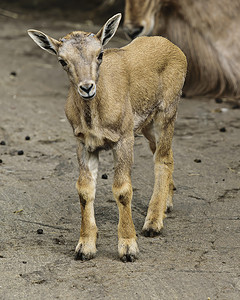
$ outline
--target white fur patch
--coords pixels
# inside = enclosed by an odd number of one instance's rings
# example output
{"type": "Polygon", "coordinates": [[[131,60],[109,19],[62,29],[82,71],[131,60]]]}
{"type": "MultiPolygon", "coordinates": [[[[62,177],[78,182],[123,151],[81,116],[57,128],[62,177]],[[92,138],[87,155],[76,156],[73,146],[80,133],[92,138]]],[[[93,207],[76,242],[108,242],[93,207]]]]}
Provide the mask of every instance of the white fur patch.
{"type": "Polygon", "coordinates": [[[98,170],[98,168],[99,160],[98,155],[97,155],[93,153],[87,152],[85,149],[83,156],[83,160],[84,162],[88,167],[94,181],[95,184],[96,182],[98,170]]]}
{"type": "Polygon", "coordinates": [[[145,121],[146,117],[145,115],[141,116],[136,113],[134,115],[134,130],[137,130],[140,125],[145,121]]]}
{"type": "Polygon", "coordinates": [[[95,182],[96,182],[97,177],[98,169],[99,160],[98,157],[92,154],[89,158],[88,165],[90,171],[95,182]]]}

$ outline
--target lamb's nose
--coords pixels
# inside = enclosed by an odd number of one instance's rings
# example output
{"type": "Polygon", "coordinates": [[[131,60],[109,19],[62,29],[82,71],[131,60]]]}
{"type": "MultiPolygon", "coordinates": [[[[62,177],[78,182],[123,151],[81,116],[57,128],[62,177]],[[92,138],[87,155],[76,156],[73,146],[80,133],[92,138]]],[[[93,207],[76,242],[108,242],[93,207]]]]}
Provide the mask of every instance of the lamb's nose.
{"type": "Polygon", "coordinates": [[[96,85],[94,81],[92,80],[87,80],[79,83],[78,88],[78,92],[82,98],[87,99],[92,99],[96,94],[96,85]]]}
{"type": "Polygon", "coordinates": [[[80,89],[88,94],[89,94],[89,93],[93,87],[93,86],[92,82],[91,84],[84,84],[79,86],[80,89]]]}

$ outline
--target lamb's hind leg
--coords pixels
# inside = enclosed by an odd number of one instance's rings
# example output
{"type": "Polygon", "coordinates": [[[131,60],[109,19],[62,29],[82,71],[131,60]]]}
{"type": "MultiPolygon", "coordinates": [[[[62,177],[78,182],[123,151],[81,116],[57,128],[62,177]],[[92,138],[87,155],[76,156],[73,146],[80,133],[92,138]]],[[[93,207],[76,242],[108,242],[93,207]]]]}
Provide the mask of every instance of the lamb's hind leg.
{"type": "Polygon", "coordinates": [[[80,145],[79,144],[77,155],[78,153],[78,157],[80,172],[79,178],[76,184],[76,187],[79,195],[81,210],[82,219],[81,224],[80,234],[80,238],[75,251],[75,259],[88,260],[94,257],[96,253],[97,228],[94,215],[94,205],[96,180],[98,167],[98,152],[91,153],[89,152],[80,145]]]}
{"type": "Polygon", "coordinates": [[[163,226],[163,220],[165,217],[165,211],[172,209],[173,181],[172,177],[173,167],[173,158],[171,144],[172,146],[172,140],[174,128],[175,114],[170,119],[165,113],[161,112],[156,115],[154,119],[154,132],[156,143],[156,149],[154,155],[154,167],[155,181],[153,193],[152,197],[150,201],[148,211],[143,228],[143,234],[146,236],[154,236],[160,233],[163,226]]]}
{"type": "Polygon", "coordinates": [[[156,149],[156,141],[154,129],[154,124],[152,120],[149,124],[142,129],[142,132],[146,138],[147,138],[149,142],[149,146],[153,154],[155,153],[156,149]]]}
{"type": "MultiPolygon", "coordinates": [[[[142,132],[149,142],[149,146],[153,154],[155,154],[156,148],[156,138],[155,133],[153,120],[152,122],[147,125],[147,126],[143,128],[142,132]]],[[[169,183],[169,193],[167,199],[167,201],[166,212],[170,212],[172,210],[173,206],[172,198],[173,196],[174,184],[173,180],[172,175],[169,177],[171,177],[169,183]]],[[[168,165],[171,170],[171,174],[172,174],[174,165],[173,160],[172,150],[170,150],[171,159],[172,163],[168,165]]]]}

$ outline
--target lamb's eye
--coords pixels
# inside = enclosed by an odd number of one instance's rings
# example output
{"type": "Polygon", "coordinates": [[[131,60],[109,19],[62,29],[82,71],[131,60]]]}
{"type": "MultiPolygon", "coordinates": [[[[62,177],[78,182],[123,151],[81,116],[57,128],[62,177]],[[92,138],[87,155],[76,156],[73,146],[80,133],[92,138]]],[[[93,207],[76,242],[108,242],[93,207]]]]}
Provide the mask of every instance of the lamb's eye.
{"type": "Polygon", "coordinates": [[[103,52],[100,52],[100,53],[97,58],[100,62],[101,61],[103,57],[103,52]]]}
{"type": "Polygon", "coordinates": [[[67,63],[62,59],[59,60],[60,64],[64,67],[67,66],[67,63]]]}

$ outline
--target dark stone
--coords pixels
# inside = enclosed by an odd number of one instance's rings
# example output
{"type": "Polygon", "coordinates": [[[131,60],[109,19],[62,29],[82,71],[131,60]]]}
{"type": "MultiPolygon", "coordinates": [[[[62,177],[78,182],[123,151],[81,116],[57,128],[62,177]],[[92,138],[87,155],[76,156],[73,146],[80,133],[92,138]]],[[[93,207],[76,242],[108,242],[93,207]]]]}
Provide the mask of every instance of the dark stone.
{"type": "Polygon", "coordinates": [[[220,98],[216,98],[215,101],[217,103],[222,103],[224,101],[220,98]]]}
{"type": "Polygon", "coordinates": [[[23,155],[24,153],[24,151],[22,150],[20,150],[16,153],[19,155],[23,155]]]}
{"type": "Polygon", "coordinates": [[[236,104],[232,106],[232,109],[240,109],[240,104],[236,104]]]}
{"type": "Polygon", "coordinates": [[[194,162],[199,163],[201,163],[201,159],[195,159],[194,162]]]}
{"type": "Polygon", "coordinates": [[[108,179],[108,175],[106,173],[102,175],[102,179],[106,179],[104,180],[108,179]]]}
{"type": "Polygon", "coordinates": [[[14,71],[13,71],[9,74],[12,76],[16,77],[17,75],[18,74],[14,71]]]}
{"type": "Polygon", "coordinates": [[[221,132],[226,132],[226,128],[224,127],[223,127],[218,130],[221,132]]]}
{"type": "Polygon", "coordinates": [[[6,142],[5,141],[1,141],[0,144],[1,145],[6,145],[6,142]]]}
{"type": "Polygon", "coordinates": [[[43,234],[43,229],[38,229],[37,232],[37,234],[43,234]]]}

